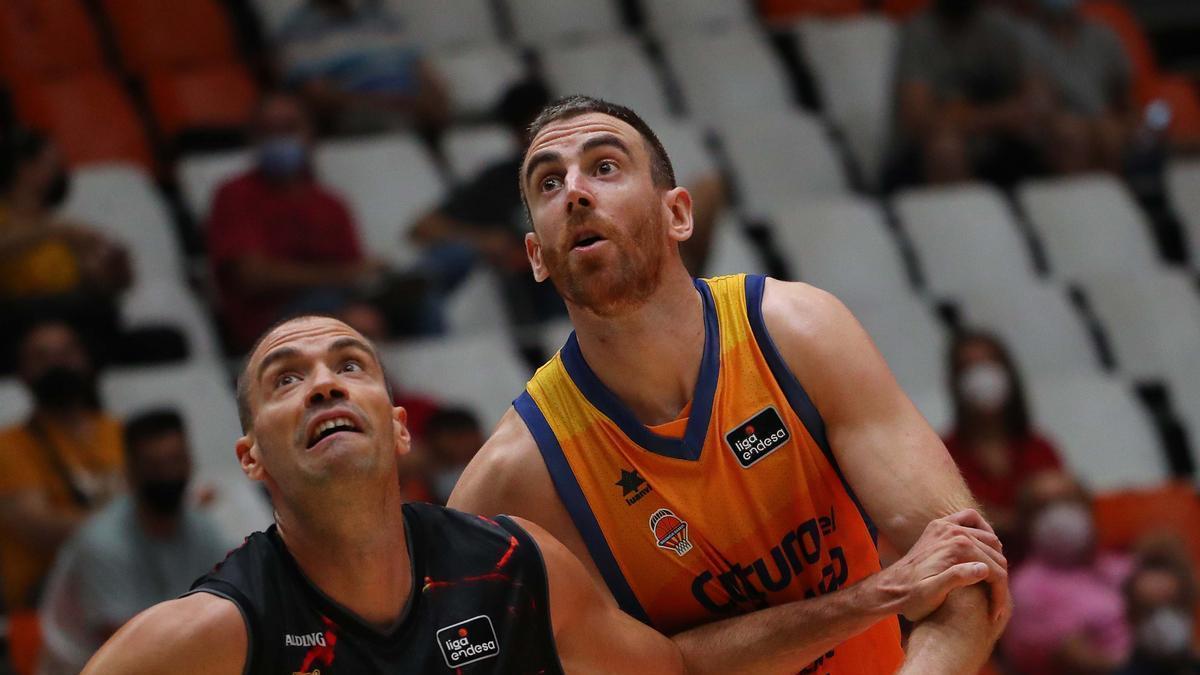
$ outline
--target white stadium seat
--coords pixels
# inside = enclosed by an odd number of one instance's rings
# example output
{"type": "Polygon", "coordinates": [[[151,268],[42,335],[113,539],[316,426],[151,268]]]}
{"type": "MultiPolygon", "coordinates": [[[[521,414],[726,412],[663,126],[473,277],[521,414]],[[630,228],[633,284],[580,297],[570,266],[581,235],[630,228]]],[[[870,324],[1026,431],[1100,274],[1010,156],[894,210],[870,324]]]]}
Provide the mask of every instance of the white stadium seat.
{"type": "Polygon", "coordinates": [[[709,256],[706,262],[705,276],[718,276],[742,273],[753,274],[765,274],[765,267],[757,250],[746,234],[738,219],[731,212],[727,212],[716,219],[711,240],[709,256]]]}
{"type": "Polygon", "coordinates": [[[898,43],[898,29],[885,16],[865,15],[859,17],[831,20],[814,19],[804,21],[796,28],[805,63],[811,68],[827,116],[844,134],[849,150],[862,170],[863,176],[869,185],[877,184],[888,143],[892,118],[892,99],[894,92],[894,67],[898,43]]]}
{"type": "Polygon", "coordinates": [[[166,325],[179,329],[187,339],[192,357],[197,356],[215,358],[221,354],[221,345],[210,316],[190,289],[181,284],[166,281],[153,284],[144,284],[135,287],[121,298],[122,319],[126,328],[160,325],[166,325]]]}
{"type": "MultiPolygon", "coordinates": [[[[453,128],[444,135],[443,142],[443,149],[452,174],[460,181],[468,181],[493,163],[510,157],[518,151],[517,140],[511,131],[500,125],[453,128]]],[[[517,178],[514,174],[513,179],[515,185],[517,178]]]]}
{"type": "Polygon", "coordinates": [[[953,298],[966,289],[1001,292],[1017,292],[1035,280],[1035,270],[1028,246],[1023,238],[1007,201],[996,188],[982,184],[966,184],[957,186],[920,188],[903,191],[893,199],[894,208],[918,255],[930,290],[939,296],[953,298]]]}
{"type": "Polygon", "coordinates": [[[714,29],[733,24],[750,23],[754,18],[754,11],[751,3],[744,0],[647,0],[640,3],[648,24],[661,36],[681,29],[693,31],[714,29]]]}
{"type": "Polygon", "coordinates": [[[489,0],[386,0],[387,6],[402,19],[406,34],[426,49],[445,50],[497,41],[498,34],[494,14],[489,0]]]}
{"type": "Polygon", "coordinates": [[[1169,199],[1184,228],[1189,246],[1193,268],[1200,271],[1200,159],[1176,160],[1169,164],[1166,175],[1169,199]]]}
{"type": "Polygon", "coordinates": [[[352,208],[365,249],[373,255],[382,256],[395,264],[402,265],[413,262],[417,254],[406,237],[407,228],[421,215],[441,200],[444,189],[440,175],[416,137],[408,135],[388,135],[375,137],[330,141],[320,146],[316,153],[316,168],[321,180],[344,197],[352,208]]]}
{"type": "Polygon", "coordinates": [[[265,32],[265,36],[268,40],[276,38],[280,31],[294,12],[305,4],[306,0],[252,0],[252,5],[265,32]]]}
{"type": "Polygon", "coordinates": [[[555,41],[566,41],[617,33],[621,27],[620,16],[614,0],[506,0],[516,37],[521,42],[527,44],[539,44],[555,41]]]}
{"type": "Polygon", "coordinates": [[[651,117],[645,119],[663,145],[672,164],[678,184],[688,187],[696,180],[719,173],[719,168],[705,142],[702,131],[693,123],[671,118],[657,118],[651,117]]]}
{"type": "Polygon", "coordinates": [[[718,31],[694,34],[682,32],[662,34],[665,55],[682,89],[690,114],[696,118],[711,121],[747,110],[784,110],[793,107],[793,93],[781,62],[768,43],[760,28],[754,25],[728,27],[718,31]]]}
{"type": "Polygon", "coordinates": [[[1027,380],[1034,424],[1051,439],[1062,453],[1067,467],[1095,492],[1155,486],[1168,478],[1165,454],[1149,417],[1127,387],[1113,378],[1095,375],[1063,378],[1055,377],[1032,377],[1027,380]]]}
{"type": "Polygon", "coordinates": [[[29,415],[32,409],[32,400],[25,386],[14,377],[0,378],[0,428],[19,423],[29,415]]]}
{"type": "Polygon", "coordinates": [[[184,157],[179,163],[178,174],[181,190],[185,203],[197,226],[202,229],[206,227],[212,201],[221,185],[251,168],[254,161],[253,151],[245,149],[226,152],[184,157]]]}
{"type": "Polygon", "coordinates": [[[747,111],[719,125],[722,144],[732,167],[743,198],[743,210],[752,214],[771,213],[805,195],[824,196],[848,192],[848,186],[842,163],[822,121],[818,118],[797,111],[783,110],[747,111]]]}
{"type": "Polygon", "coordinates": [[[501,291],[501,281],[488,265],[479,264],[461,284],[450,294],[445,303],[445,318],[448,330],[454,335],[467,335],[491,331],[502,330],[508,323],[504,298],[501,291]]]}
{"type": "Polygon", "coordinates": [[[665,117],[669,112],[664,84],[638,40],[629,36],[617,36],[598,41],[569,43],[545,48],[542,52],[542,62],[549,85],[557,95],[583,94],[600,98],[629,107],[645,118],[665,117]]]}
{"type": "Polygon", "coordinates": [[[475,117],[489,114],[508,88],[525,77],[526,69],[522,59],[512,47],[498,44],[478,46],[429,55],[430,62],[447,86],[452,112],[461,117],[475,117]]]}

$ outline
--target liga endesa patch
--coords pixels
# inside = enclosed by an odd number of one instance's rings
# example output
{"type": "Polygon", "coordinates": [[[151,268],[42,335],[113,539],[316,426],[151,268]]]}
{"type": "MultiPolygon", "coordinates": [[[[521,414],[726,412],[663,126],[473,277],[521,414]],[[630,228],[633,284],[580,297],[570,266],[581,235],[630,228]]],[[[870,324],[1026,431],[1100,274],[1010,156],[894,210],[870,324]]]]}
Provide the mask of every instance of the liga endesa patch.
{"type": "Polygon", "coordinates": [[[729,446],[742,468],[748,468],[790,440],[791,435],[780,415],[774,406],[769,406],[727,433],[725,437],[729,446]]]}
{"type": "Polygon", "coordinates": [[[445,660],[447,667],[453,669],[488,658],[499,655],[499,643],[491,619],[484,614],[437,630],[436,638],[445,660]]]}

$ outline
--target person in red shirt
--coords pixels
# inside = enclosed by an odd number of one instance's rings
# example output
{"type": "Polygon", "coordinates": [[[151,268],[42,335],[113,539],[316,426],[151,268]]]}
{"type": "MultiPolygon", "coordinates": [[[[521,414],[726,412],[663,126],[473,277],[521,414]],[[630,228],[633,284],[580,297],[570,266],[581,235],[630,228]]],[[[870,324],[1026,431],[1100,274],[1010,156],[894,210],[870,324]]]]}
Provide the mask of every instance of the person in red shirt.
{"type": "Polygon", "coordinates": [[[995,336],[976,332],[966,332],[957,337],[950,351],[949,362],[950,381],[955,413],[954,427],[944,441],[971,491],[984,508],[1006,548],[1005,552],[1011,561],[1020,543],[1016,541],[1018,493],[1025,480],[1043,470],[1062,468],[1059,454],[1050,442],[1033,430],[1021,379],[1008,350],[995,336]]]}
{"type": "Polygon", "coordinates": [[[382,262],[365,256],[350,211],[342,199],[321,185],[311,169],[309,160],[314,128],[300,100],[290,94],[275,92],[265,94],[258,107],[251,131],[257,140],[257,166],[221,186],[214,199],[207,228],[209,254],[219,296],[220,312],[231,349],[243,353],[264,330],[284,316],[303,313],[339,313],[358,300],[357,290],[378,279],[385,269],[382,262]]]}

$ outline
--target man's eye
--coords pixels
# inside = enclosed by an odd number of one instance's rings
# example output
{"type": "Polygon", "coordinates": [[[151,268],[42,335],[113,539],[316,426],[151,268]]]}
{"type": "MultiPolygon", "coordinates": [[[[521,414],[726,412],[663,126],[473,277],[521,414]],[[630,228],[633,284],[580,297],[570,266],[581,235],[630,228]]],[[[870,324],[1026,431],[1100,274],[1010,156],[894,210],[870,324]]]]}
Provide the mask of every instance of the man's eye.
{"type": "Polygon", "coordinates": [[[292,384],[298,381],[300,379],[294,374],[290,373],[286,373],[279,376],[276,381],[276,387],[282,387],[292,384]]]}
{"type": "Polygon", "coordinates": [[[611,173],[617,169],[617,166],[615,162],[611,160],[604,160],[597,165],[597,173],[602,175],[611,173]]]}
{"type": "Polygon", "coordinates": [[[544,192],[550,191],[556,189],[561,186],[561,180],[557,177],[551,176],[544,178],[541,182],[541,190],[544,192]]]}
{"type": "Polygon", "coordinates": [[[356,361],[348,361],[343,365],[342,370],[344,372],[361,372],[363,369],[362,365],[356,361]]]}

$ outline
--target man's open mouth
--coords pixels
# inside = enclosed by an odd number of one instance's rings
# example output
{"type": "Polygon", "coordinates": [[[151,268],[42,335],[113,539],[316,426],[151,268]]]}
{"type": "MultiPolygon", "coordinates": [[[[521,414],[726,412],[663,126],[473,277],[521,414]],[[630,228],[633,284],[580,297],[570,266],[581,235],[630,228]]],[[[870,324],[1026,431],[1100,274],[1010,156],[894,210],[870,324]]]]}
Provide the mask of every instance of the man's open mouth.
{"type": "Polygon", "coordinates": [[[357,425],[350,417],[337,417],[326,420],[317,425],[309,436],[307,448],[310,449],[326,438],[340,432],[346,432],[361,433],[361,429],[357,425]]]}
{"type": "Polygon", "coordinates": [[[573,249],[582,249],[607,239],[595,233],[589,232],[584,232],[577,237],[573,245],[573,249]]]}

